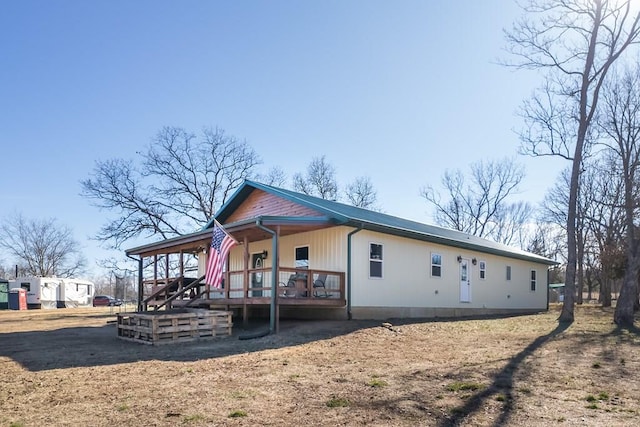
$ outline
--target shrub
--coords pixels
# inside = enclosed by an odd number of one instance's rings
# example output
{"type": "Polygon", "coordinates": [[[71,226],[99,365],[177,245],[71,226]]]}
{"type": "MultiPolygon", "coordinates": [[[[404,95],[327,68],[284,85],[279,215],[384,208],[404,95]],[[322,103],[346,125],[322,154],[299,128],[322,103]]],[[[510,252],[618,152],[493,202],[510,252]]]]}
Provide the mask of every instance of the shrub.
{"type": "Polygon", "coordinates": [[[348,400],[344,398],[333,398],[326,402],[326,406],[331,408],[338,407],[348,407],[350,404],[348,400]]]}
{"type": "Polygon", "coordinates": [[[376,378],[372,378],[368,383],[369,386],[372,387],[383,387],[389,385],[384,381],[376,378]]]}
{"type": "Polygon", "coordinates": [[[235,410],[228,415],[229,418],[234,418],[245,417],[248,415],[246,411],[242,410],[235,410]]]}
{"type": "Polygon", "coordinates": [[[453,383],[452,383],[447,386],[447,390],[454,392],[461,391],[475,391],[483,388],[482,384],[470,382],[455,382],[453,383]]]}

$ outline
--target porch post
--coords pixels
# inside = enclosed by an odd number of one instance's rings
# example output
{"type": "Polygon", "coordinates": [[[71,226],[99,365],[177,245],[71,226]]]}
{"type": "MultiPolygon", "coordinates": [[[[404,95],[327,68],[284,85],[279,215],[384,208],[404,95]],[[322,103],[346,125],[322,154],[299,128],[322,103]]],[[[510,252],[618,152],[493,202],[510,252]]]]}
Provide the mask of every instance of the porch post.
{"type": "Polygon", "coordinates": [[[165,276],[166,284],[170,283],[169,282],[169,258],[170,254],[166,252],[165,257],[165,276]]]}
{"type": "MultiPolygon", "coordinates": [[[[276,265],[273,267],[275,272],[273,277],[277,280],[277,275],[279,271],[279,239],[281,228],[280,230],[280,225],[276,225],[276,242],[277,250],[274,251],[274,257],[272,263],[276,265]]],[[[279,331],[279,320],[280,316],[279,311],[280,307],[279,305],[278,294],[277,296],[279,282],[274,282],[272,286],[273,292],[275,295],[275,330],[277,334],[279,331]]]]}
{"type": "Polygon", "coordinates": [[[154,275],[153,277],[154,281],[153,286],[157,286],[158,274],[158,255],[156,254],[154,254],[154,275]]]}
{"type": "MultiPolygon", "coordinates": [[[[137,311],[142,313],[143,309],[144,290],[143,277],[143,258],[141,254],[138,260],[138,304],[137,311]]],[[[146,311],[146,306],[145,309],[146,311]]]]}
{"type": "Polygon", "coordinates": [[[184,286],[184,252],[181,248],[179,255],[180,258],[179,261],[180,278],[181,277],[179,284],[179,289],[181,290],[184,286]]]}
{"type": "Polygon", "coordinates": [[[249,266],[249,245],[248,238],[249,237],[245,236],[243,242],[244,247],[243,274],[243,324],[246,328],[248,325],[248,311],[247,298],[249,274],[248,272],[249,266]]]}

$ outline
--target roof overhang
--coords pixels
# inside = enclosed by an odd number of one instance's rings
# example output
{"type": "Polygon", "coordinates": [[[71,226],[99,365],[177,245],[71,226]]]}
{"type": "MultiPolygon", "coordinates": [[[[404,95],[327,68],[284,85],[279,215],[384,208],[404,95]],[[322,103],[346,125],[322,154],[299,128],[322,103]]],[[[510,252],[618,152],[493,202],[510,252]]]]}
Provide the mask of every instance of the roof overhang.
{"type": "MultiPolygon", "coordinates": [[[[258,224],[274,230],[281,236],[317,230],[337,225],[336,221],[326,216],[310,217],[266,216],[262,216],[222,225],[225,230],[241,243],[245,241],[249,242],[265,240],[271,238],[271,234],[259,227],[258,224]]],[[[127,256],[138,255],[144,257],[160,254],[184,252],[200,252],[210,245],[212,229],[203,229],[197,232],[140,246],[126,250],[127,256]]]]}
{"type": "Polygon", "coordinates": [[[197,252],[203,249],[210,243],[211,237],[211,230],[200,230],[193,233],[172,238],[128,249],[125,252],[127,256],[139,255],[144,257],[157,254],[174,253],[182,251],[189,252],[197,252]]]}
{"type": "Polygon", "coordinates": [[[511,250],[503,250],[485,245],[475,243],[470,240],[466,241],[448,238],[427,233],[423,233],[395,227],[391,227],[364,221],[351,221],[344,225],[357,227],[361,227],[368,230],[434,243],[445,245],[458,248],[522,260],[534,262],[551,266],[560,264],[553,260],[537,255],[523,251],[511,250]]]}

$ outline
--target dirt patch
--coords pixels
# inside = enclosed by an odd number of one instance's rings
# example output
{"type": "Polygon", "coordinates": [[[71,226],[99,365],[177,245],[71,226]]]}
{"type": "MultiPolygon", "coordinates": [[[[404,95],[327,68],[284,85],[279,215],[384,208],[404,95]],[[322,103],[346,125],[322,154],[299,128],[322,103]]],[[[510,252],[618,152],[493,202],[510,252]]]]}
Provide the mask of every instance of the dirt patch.
{"type": "Polygon", "coordinates": [[[577,322],[567,327],[557,326],[557,312],[507,318],[448,321],[354,321],[282,321],[280,334],[242,341],[237,336],[268,325],[252,325],[248,332],[236,326],[232,337],[175,345],[149,346],[117,340],[114,311],[108,308],[18,312],[0,310],[0,426],[85,425],[169,426],[252,425],[378,425],[383,426],[515,425],[633,425],[640,410],[640,336],[637,330],[619,330],[612,322],[612,312],[595,307],[577,308],[577,322]]]}

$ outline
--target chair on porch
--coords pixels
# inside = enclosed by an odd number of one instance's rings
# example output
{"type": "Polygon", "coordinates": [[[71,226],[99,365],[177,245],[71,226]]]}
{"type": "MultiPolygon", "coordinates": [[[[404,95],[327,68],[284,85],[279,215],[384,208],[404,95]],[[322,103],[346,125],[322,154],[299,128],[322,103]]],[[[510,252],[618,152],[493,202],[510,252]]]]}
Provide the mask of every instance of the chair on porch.
{"type": "Polygon", "coordinates": [[[289,297],[296,296],[296,279],[297,275],[292,273],[286,283],[282,282],[279,283],[279,287],[283,287],[284,291],[279,294],[279,296],[284,297],[289,297]]]}
{"type": "Polygon", "coordinates": [[[327,274],[319,274],[317,278],[313,283],[314,293],[313,291],[313,296],[316,297],[329,297],[329,293],[327,292],[325,282],[326,284],[327,274]]]}

